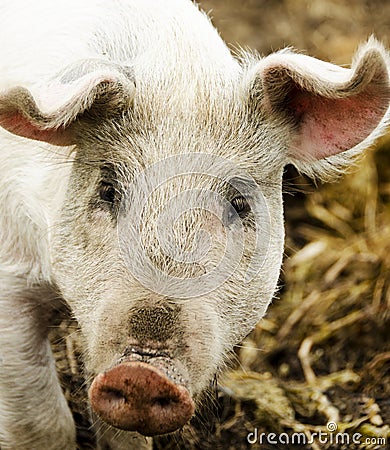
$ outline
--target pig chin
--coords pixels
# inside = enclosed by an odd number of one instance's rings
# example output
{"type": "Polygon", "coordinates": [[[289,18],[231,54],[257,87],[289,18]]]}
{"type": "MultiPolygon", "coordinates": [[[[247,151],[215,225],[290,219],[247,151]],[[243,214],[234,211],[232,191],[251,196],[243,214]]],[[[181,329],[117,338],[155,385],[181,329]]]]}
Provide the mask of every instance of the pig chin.
{"type": "Polygon", "coordinates": [[[102,420],[114,427],[129,431],[136,431],[146,436],[151,436],[173,432],[185,425],[194,414],[195,405],[190,392],[187,372],[181,363],[173,359],[165,352],[130,347],[111,368],[98,374],[94,379],[89,390],[89,398],[93,410],[102,420]]]}

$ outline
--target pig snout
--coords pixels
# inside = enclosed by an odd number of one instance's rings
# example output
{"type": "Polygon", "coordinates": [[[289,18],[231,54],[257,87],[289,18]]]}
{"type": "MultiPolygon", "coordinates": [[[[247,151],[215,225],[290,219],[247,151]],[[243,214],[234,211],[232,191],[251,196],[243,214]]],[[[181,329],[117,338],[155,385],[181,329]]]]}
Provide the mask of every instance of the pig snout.
{"type": "Polygon", "coordinates": [[[107,371],[96,376],[89,390],[89,396],[92,407],[96,414],[107,423],[118,428],[131,431],[136,431],[146,436],[150,436],[172,432],[184,426],[193,415],[195,406],[190,394],[185,386],[177,383],[175,379],[170,378],[161,370],[149,363],[137,361],[120,363],[107,371]]]}

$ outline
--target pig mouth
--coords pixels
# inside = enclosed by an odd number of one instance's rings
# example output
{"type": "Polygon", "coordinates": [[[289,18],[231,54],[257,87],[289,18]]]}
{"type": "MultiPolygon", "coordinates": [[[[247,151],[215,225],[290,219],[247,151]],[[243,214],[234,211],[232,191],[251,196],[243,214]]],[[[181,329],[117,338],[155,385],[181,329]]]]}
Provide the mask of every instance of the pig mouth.
{"type": "Polygon", "coordinates": [[[136,431],[146,436],[151,436],[173,432],[184,426],[193,416],[195,407],[194,402],[188,390],[183,376],[171,358],[164,356],[153,356],[146,362],[136,357],[127,357],[121,358],[120,362],[107,371],[97,375],[93,381],[88,393],[90,402],[93,410],[102,420],[114,427],[129,431],[136,431]]]}

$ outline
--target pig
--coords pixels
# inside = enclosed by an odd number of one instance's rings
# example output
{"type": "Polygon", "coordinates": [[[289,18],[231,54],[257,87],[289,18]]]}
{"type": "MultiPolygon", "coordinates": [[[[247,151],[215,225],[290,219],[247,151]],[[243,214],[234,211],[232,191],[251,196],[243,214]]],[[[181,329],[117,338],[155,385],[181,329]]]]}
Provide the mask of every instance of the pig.
{"type": "Polygon", "coordinates": [[[47,331],[58,320],[62,304],[66,304],[79,324],[83,338],[85,368],[91,412],[99,449],[151,448],[152,436],[178,431],[191,419],[204,391],[225,365],[234,348],[264,315],[276,291],[282,261],[284,236],[282,194],[282,176],[286,164],[294,164],[301,172],[328,180],[344,172],[375,139],[384,133],[389,120],[389,53],[372,37],[357,52],[350,68],[343,68],[287,49],[262,57],[246,51],[234,58],[206,15],[191,0],[39,0],[16,0],[0,5],[0,449],[76,449],[75,424],[59,383],[47,331]]]}

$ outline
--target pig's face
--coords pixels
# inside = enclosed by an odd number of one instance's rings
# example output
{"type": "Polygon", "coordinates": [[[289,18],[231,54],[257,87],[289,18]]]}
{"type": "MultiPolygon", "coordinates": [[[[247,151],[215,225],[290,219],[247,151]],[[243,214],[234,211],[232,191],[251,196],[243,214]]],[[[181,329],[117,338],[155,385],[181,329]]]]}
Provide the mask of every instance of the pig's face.
{"type": "Polygon", "coordinates": [[[64,199],[51,218],[51,240],[52,276],[79,321],[86,341],[87,366],[94,378],[89,393],[93,409],[108,424],[149,435],[175,431],[188,421],[194,410],[193,398],[205,388],[235,343],[239,342],[263,315],[274,293],[281,262],[283,237],[281,190],[282,168],[289,162],[308,173],[326,176],[341,172],[385,127],[390,95],[387,52],[372,40],[358,53],[351,71],[286,51],[255,61],[247,59],[235,73],[224,76],[193,70],[194,78],[183,75],[154,84],[127,69],[105,62],[82,63],[82,70],[68,69],[53,86],[44,86],[44,95],[18,87],[0,96],[0,124],[15,134],[59,145],[75,145],[73,165],[64,199]],[[60,102],[58,93],[63,91],[65,97],[60,102]],[[34,98],[41,98],[39,109],[34,98]]]}
{"type": "MultiPolygon", "coordinates": [[[[195,398],[209,383],[235,344],[244,338],[263,315],[275,289],[281,262],[283,237],[281,193],[282,162],[277,158],[266,167],[267,155],[260,156],[257,141],[269,142],[268,149],[279,140],[259,131],[250,121],[244,106],[237,101],[231,112],[231,127],[222,133],[214,124],[219,122],[214,113],[210,124],[196,124],[191,114],[177,127],[153,118],[154,127],[150,124],[147,135],[134,132],[134,114],[121,118],[120,123],[104,125],[110,130],[110,141],[96,140],[99,129],[84,133],[84,141],[78,147],[57,233],[53,237],[55,279],[79,322],[85,337],[88,369],[95,375],[109,370],[109,380],[97,378],[91,389],[91,400],[96,412],[109,423],[124,428],[136,429],[146,434],[169,431],[189,418],[193,411],[192,402],[181,400],[180,418],[167,428],[157,419],[158,427],[148,428],[129,419],[129,413],[114,416],[106,398],[107,386],[116,393],[118,380],[123,375],[115,368],[127,362],[142,361],[160,368],[195,398]],[[245,132],[238,133],[237,127],[245,123],[245,132]],[[182,123],[192,124],[186,130],[182,123]],[[85,139],[89,132],[93,140],[85,139]]],[[[172,388],[163,392],[172,397],[172,388]]],[[[159,386],[163,383],[159,378],[154,384],[159,386]]],[[[127,395],[134,398],[133,389],[127,395]]],[[[156,395],[161,398],[160,386],[156,395]]]]}
{"type": "Polygon", "coordinates": [[[281,140],[252,125],[244,104],[228,99],[231,113],[229,128],[222,131],[214,125],[224,119],[216,117],[218,110],[214,110],[209,124],[196,124],[193,111],[177,127],[170,123],[149,118],[148,132],[137,133],[140,123],[134,125],[134,114],[121,118],[115,126],[106,124],[110,137],[109,143],[102,138],[95,142],[100,129],[90,130],[91,142],[87,137],[78,147],[57,233],[54,237],[54,264],[56,281],[80,323],[87,341],[89,369],[95,374],[105,370],[136,349],[140,352],[154,352],[168,355],[179,365],[191,393],[195,394],[204,389],[233,346],[245,337],[264,313],[274,293],[281,263],[283,239],[281,192],[282,163],[279,157],[267,164],[270,153],[276,152],[281,140]],[[265,155],[261,155],[257,146],[260,140],[267,143],[265,155]]]}

